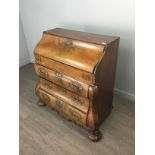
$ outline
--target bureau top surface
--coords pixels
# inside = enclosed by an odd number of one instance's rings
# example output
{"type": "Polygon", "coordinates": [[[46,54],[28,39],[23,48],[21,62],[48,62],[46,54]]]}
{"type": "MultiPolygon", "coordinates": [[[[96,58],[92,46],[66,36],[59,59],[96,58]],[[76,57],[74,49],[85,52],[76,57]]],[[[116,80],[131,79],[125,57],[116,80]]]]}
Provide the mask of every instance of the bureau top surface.
{"type": "Polygon", "coordinates": [[[86,32],[82,32],[78,31],[65,29],[61,28],[54,28],[56,29],[53,29],[49,30],[43,32],[46,33],[59,36],[63,37],[72,38],[70,39],[80,40],[86,42],[92,43],[105,45],[110,43],[120,38],[116,36],[111,36],[103,35],[95,34],[86,32]]]}

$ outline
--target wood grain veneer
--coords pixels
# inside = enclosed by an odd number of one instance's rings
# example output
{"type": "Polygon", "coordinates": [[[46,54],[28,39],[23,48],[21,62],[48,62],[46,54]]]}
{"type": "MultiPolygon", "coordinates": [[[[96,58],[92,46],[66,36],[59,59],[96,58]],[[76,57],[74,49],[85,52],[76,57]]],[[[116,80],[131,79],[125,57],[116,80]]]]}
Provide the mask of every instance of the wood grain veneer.
{"type": "Polygon", "coordinates": [[[98,35],[94,34],[58,28],[52,30],[44,31],[41,39],[35,48],[34,53],[36,59],[35,66],[35,70],[37,74],[40,78],[36,87],[36,93],[39,97],[39,105],[43,106],[47,104],[53,109],[67,119],[72,121],[88,130],[88,135],[89,139],[93,141],[97,141],[101,138],[101,134],[98,129],[99,127],[110,112],[112,108],[113,92],[114,83],[118,49],[119,43],[119,37],[98,35]]]}

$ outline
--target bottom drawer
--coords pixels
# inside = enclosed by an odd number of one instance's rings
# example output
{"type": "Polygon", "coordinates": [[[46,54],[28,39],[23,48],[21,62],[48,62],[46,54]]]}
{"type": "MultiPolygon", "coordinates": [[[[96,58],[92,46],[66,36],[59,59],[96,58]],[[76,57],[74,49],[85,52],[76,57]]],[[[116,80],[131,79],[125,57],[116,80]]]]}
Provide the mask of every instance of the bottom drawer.
{"type": "Polygon", "coordinates": [[[61,100],[60,99],[53,96],[49,94],[41,89],[39,89],[37,93],[38,93],[39,97],[51,107],[57,111],[59,113],[69,120],[71,120],[78,124],[83,126],[86,127],[86,114],[85,114],[82,112],[74,108],[61,100]]]}

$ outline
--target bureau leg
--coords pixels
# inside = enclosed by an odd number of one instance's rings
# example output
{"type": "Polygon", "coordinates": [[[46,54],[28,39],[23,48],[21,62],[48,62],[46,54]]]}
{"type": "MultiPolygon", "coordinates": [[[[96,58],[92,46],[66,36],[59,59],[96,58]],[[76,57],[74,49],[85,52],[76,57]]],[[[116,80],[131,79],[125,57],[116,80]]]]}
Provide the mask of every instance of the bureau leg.
{"type": "Polygon", "coordinates": [[[92,141],[96,142],[100,140],[102,136],[100,131],[98,130],[100,129],[97,129],[93,130],[88,130],[88,138],[92,141]]]}
{"type": "Polygon", "coordinates": [[[46,104],[47,103],[43,102],[40,98],[37,103],[39,106],[46,106],[46,104]]]}

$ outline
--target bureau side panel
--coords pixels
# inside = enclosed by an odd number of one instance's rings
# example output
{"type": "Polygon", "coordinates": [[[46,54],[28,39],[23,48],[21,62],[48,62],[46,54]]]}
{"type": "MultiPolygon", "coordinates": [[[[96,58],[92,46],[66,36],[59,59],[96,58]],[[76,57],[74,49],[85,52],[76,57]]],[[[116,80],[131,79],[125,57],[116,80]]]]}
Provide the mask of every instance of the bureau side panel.
{"type": "Polygon", "coordinates": [[[95,76],[96,74],[96,83],[98,86],[98,96],[95,98],[94,103],[95,104],[94,106],[98,114],[97,113],[99,121],[97,123],[99,126],[102,122],[110,112],[112,108],[113,94],[113,89],[114,85],[116,68],[118,51],[119,39],[117,39],[117,40],[108,45],[107,44],[106,52],[100,63],[97,68],[96,71],[95,76]]]}

